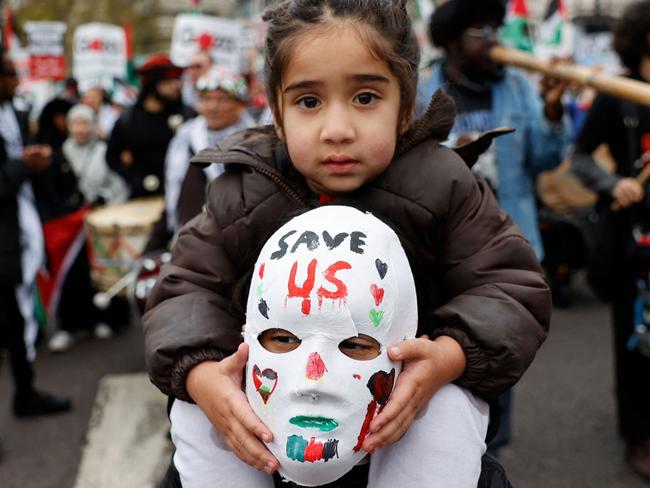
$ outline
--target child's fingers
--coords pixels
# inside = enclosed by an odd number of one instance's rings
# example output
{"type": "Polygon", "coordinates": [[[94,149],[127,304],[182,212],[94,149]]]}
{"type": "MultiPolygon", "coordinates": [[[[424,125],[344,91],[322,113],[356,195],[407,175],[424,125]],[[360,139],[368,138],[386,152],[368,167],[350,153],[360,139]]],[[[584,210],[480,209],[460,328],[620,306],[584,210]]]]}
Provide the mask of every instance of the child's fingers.
{"type": "Polygon", "coordinates": [[[241,343],[236,351],[231,355],[223,359],[221,362],[226,369],[227,372],[232,373],[241,373],[241,370],[245,367],[248,357],[248,344],[244,343],[241,343]]]}
{"type": "Polygon", "coordinates": [[[404,411],[414,408],[414,400],[417,392],[411,382],[405,381],[407,373],[403,373],[398,379],[396,386],[392,393],[388,402],[380,414],[373,419],[369,426],[370,432],[376,432],[382,429],[384,425],[396,418],[404,411]]]}
{"type": "Polygon", "coordinates": [[[272,432],[268,429],[251,408],[247,401],[245,401],[233,408],[233,413],[235,417],[247,430],[255,435],[262,440],[267,443],[272,441],[272,432]]]}
{"type": "Polygon", "coordinates": [[[226,440],[228,446],[237,457],[244,462],[271,475],[279,467],[279,463],[275,457],[269,452],[261,441],[257,438],[241,424],[237,422],[233,422],[230,426],[226,440]]]}
{"type": "Polygon", "coordinates": [[[426,338],[419,338],[415,339],[410,339],[399,342],[388,348],[389,359],[396,361],[406,361],[426,358],[430,353],[431,342],[426,338]]]}
{"type": "Polygon", "coordinates": [[[385,447],[399,440],[406,432],[411,425],[415,417],[414,410],[409,408],[403,410],[396,416],[383,425],[380,430],[374,432],[364,440],[363,448],[368,452],[372,452],[385,447]]]}

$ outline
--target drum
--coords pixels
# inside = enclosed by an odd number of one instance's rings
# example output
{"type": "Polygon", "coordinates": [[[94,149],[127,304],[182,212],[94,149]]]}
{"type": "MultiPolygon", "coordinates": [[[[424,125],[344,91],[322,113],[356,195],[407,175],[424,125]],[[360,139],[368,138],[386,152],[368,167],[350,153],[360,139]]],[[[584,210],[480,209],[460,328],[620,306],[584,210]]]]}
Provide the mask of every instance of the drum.
{"type": "Polygon", "coordinates": [[[86,225],[88,237],[89,258],[91,267],[91,280],[97,289],[103,291],[107,290],[135,268],[148,241],[155,223],[160,217],[164,209],[164,197],[150,197],[130,201],[126,203],[100,207],[90,212],[86,218],[86,225]]]}

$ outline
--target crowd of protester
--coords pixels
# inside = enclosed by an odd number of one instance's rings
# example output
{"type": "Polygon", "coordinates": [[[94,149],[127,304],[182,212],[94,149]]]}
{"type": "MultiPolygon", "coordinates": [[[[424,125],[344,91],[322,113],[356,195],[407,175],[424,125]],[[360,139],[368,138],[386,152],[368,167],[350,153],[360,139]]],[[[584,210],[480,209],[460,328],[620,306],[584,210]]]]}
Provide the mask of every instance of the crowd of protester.
{"type": "MultiPolygon", "coordinates": [[[[202,211],[207,185],[225,171],[222,165],[189,165],[190,158],[241,130],[274,122],[269,108],[250,96],[259,89],[254,76],[227,71],[214,64],[208,52],[196,52],[184,68],[174,65],[166,54],[151,55],[139,68],[140,88],[134,101],[112,96],[100,85],[79,87],[69,78],[59,94],[47,103],[30,127],[27,115],[14,109],[13,102],[18,81],[16,69],[7,52],[2,50],[0,72],[0,272],[0,344],[8,350],[14,383],[13,412],[17,417],[65,412],[72,407],[70,399],[35,388],[32,363],[39,340],[53,352],[63,353],[84,337],[107,339],[131,321],[129,302],[117,296],[108,307],[98,306],[86,242],[61,250],[59,221],[82,221],[92,210],[146,197],[164,197],[164,210],[155,223],[142,253],[149,256],[171,248],[181,227],[202,211]],[[37,325],[35,294],[38,273],[50,269],[59,254],[70,254],[48,325],[37,325]]],[[[643,380],[650,369],[650,358],[629,346],[636,325],[635,306],[640,292],[637,277],[647,270],[646,256],[630,252],[633,231],[646,224],[648,208],[643,186],[635,180],[650,148],[645,130],[649,123],[646,107],[598,95],[584,125],[571,124],[573,114],[566,108],[574,94],[564,83],[545,78],[534,82],[519,70],[496,65],[485,53],[497,43],[496,32],[505,17],[503,1],[450,0],[434,12],[430,24],[430,40],[443,54],[420,75],[416,116],[422,116],[436,90],[442,89],[455,100],[457,116],[446,145],[464,146],[500,126],[515,127],[515,134],[497,136],[489,149],[480,155],[472,170],[486,181],[501,207],[519,227],[544,266],[557,306],[571,306],[571,277],[594,260],[584,257],[595,250],[589,219],[613,201],[630,210],[607,218],[607,230],[618,237],[607,242],[612,260],[608,290],[595,290],[612,303],[616,348],[616,369],[619,424],[630,466],[650,480],[650,400],[643,380]],[[551,206],[538,192],[540,175],[557,167],[573,154],[574,173],[597,196],[598,204],[566,212],[551,206]],[[617,168],[610,174],[594,163],[592,154],[603,142],[608,144],[617,168]]],[[[615,47],[633,79],[650,81],[650,2],[642,1],[627,11],[615,31],[615,47]]],[[[509,390],[498,399],[502,427],[490,446],[493,453],[509,441],[512,394],[509,390]]],[[[605,268],[607,258],[597,264],[605,268]]]]}

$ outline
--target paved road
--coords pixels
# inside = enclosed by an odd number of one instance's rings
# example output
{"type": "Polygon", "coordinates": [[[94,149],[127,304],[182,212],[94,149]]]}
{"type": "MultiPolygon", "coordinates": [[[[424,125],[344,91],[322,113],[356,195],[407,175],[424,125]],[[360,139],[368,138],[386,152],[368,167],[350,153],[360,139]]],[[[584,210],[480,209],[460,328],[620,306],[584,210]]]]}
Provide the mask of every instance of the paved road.
{"type": "MultiPolygon", "coordinates": [[[[622,445],[615,434],[611,346],[607,310],[579,285],[576,302],[569,310],[555,310],[551,336],[540,352],[535,362],[516,390],[514,421],[514,440],[502,453],[502,458],[515,487],[534,488],[589,488],[648,487],[628,470],[622,459],[622,445]]],[[[106,418],[115,416],[115,404],[122,395],[102,393],[106,384],[115,385],[113,379],[103,380],[91,433],[87,436],[92,411],[101,377],[135,373],[143,370],[142,339],[139,325],[108,341],[87,340],[65,354],[54,356],[42,350],[37,364],[38,384],[74,396],[75,411],[58,417],[19,421],[12,418],[9,411],[11,387],[6,368],[0,369],[0,434],[4,447],[4,458],[0,466],[0,485],[4,488],[67,488],[75,485],[86,439],[104,439],[111,445],[132,437],[101,421],[103,411],[106,418]]],[[[151,401],[151,392],[144,380],[137,389],[131,386],[128,394],[136,406],[151,401]]],[[[88,472],[96,468],[84,458],[83,480],[89,479],[88,472]]],[[[164,430],[164,418],[159,411],[146,419],[156,418],[164,430]]],[[[144,449],[154,457],[160,455],[158,448],[152,449],[148,443],[144,449]]],[[[133,407],[127,411],[135,416],[144,410],[133,407]]],[[[117,462],[113,448],[113,457],[107,456],[105,464],[117,462]]],[[[86,486],[78,484],[76,488],[96,487],[88,482],[86,486]]],[[[133,424],[124,422],[128,429],[133,430],[133,424]]],[[[96,452],[98,446],[91,446],[88,450],[96,452]]],[[[112,485],[129,488],[125,483],[112,485]]]]}

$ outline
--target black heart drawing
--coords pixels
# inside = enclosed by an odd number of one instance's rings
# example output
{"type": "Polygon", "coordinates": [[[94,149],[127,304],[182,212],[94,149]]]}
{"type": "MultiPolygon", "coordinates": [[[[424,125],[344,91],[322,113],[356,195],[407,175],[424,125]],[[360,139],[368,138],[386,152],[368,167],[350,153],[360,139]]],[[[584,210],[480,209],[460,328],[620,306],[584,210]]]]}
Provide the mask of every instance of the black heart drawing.
{"type": "Polygon", "coordinates": [[[395,377],[395,368],[392,368],[389,373],[380,370],[372,375],[368,381],[367,386],[372,395],[374,400],[380,405],[383,405],[387,402],[394,385],[395,377]]]}
{"type": "Polygon", "coordinates": [[[375,264],[380,277],[383,280],[386,274],[388,269],[388,265],[377,258],[375,261],[375,264]]]}
{"type": "Polygon", "coordinates": [[[263,316],[267,319],[269,319],[268,314],[269,309],[268,305],[265,300],[262,297],[258,305],[258,309],[262,316],[263,316]]]}

